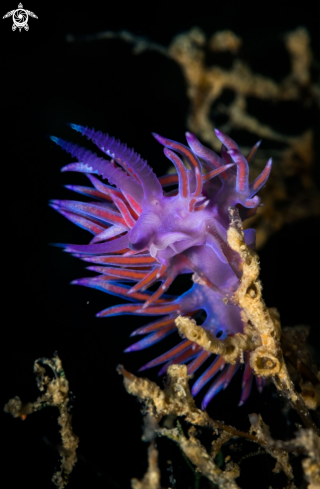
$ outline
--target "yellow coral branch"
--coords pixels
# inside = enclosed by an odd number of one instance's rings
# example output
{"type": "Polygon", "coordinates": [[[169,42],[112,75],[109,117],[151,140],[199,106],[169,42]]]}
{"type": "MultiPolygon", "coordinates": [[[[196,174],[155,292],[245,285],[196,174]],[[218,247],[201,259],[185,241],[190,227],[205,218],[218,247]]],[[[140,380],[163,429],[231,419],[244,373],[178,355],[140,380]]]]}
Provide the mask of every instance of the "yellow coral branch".
{"type": "Polygon", "coordinates": [[[306,428],[312,428],[319,437],[320,430],[316,427],[302,398],[295,390],[284,361],[280,343],[281,329],[278,312],[274,309],[268,309],[265,304],[262,297],[262,287],[259,277],[259,262],[258,255],[246,245],[241,221],[237,208],[229,208],[230,216],[230,225],[227,236],[230,247],[240,255],[243,267],[243,273],[240,285],[234,295],[234,300],[241,308],[248,323],[252,325],[259,335],[261,340],[261,346],[252,351],[250,357],[250,363],[256,375],[271,376],[278,390],[289,399],[301,418],[306,428]]]}
{"type": "Polygon", "coordinates": [[[209,331],[197,325],[193,319],[186,317],[179,316],[175,321],[175,323],[181,335],[189,340],[194,342],[199,345],[203,349],[211,353],[222,356],[227,363],[234,364],[243,351],[252,350],[259,344],[259,337],[254,341],[253,335],[250,334],[250,328],[247,328],[246,334],[239,333],[233,336],[230,336],[223,340],[218,339],[209,331]]]}
{"type": "Polygon", "coordinates": [[[314,424],[303,398],[295,390],[284,361],[280,342],[281,330],[279,315],[276,309],[267,307],[262,297],[262,286],[259,277],[259,259],[257,254],[246,244],[238,209],[229,207],[230,224],[227,234],[229,246],[240,255],[242,270],[242,274],[239,286],[232,299],[241,309],[245,325],[243,334],[237,334],[222,340],[215,337],[212,333],[197,325],[194,320],[180,316],[175,321],[180,334],[199,345],[203,349],[212,353],[222,356],[226,362],[234,364],[244,351],[250,351],[250,364],[256,376],[271,377],[279,391],[289,399],[299,414],[305,426],[312,429],[320,436],[320,431],[314,424]]]}
{"type": "MultiPolygon", "coordinates": [[[[144,411],[148,413],[149,421],[157,435],[165,436],[177,442],[184,453],[202,474],[221,488],[234,489],[238,487],[234,481],[239,475],[239,467],[231,461],[223,472],[214,462],[215,455],[222,445],[231,438],[241,437],[261,445],[273,457],[277,460],[277,470],[281,468],[285,473],[288,479],[287,489],[294,489],[292,470],[287,451],[298,450],[304,453],[302,444],[298,441],[283,442],[274,440],[269,436],[268,428],[259,416],[254,414],[249,416],[252,426],[250,433],[242,432],[232,427],[211,419],[208,414],[197,408],[188,386],[187,366],[183,365],[170,365],[167,372],[167,381],[163,391],[159,386],[150,380],[138,377],[125,370],[123,366],[118,366],[118,373],[123,376],[125,388],[131,394],[139,398],[145,405],[144,411]],[[212,443],[212,454],[208,453],[196,437],[195,425],[211,427],[215,432],[220,431],[221,435],[212,443]],[[159,428],[158,424],[165,415],[184,416],[186,421],[193,425],[189,430],[189,437],[186,437],[182,431],[175,428],[159,428]]],[[[317,438],[314,433],[313,443],[315,448],[309,471],[315,473],[315,461],[319,459],[317,438]]],[[[145,478],[141,482],[134,480],[138,485],[133,487],[138,489],[146,487],[139,485],[144,483],[145,478]]],[[[314,481],[317,475],[312,475],[314,481]]],[[[302,430],[308,434],[309,430],[302,430]]],[[[145,477],[148,477],[148,471],[145,477]]]]}
{"type": "Polygon", "coordinates": [[[254,442],[260,443],[257,437],[251,434],[243,432],[231,426],[212,420],[207,413],[197,408],[193,397],[190,392],[186,365],[172,365],[168,367],[167,374],[167,381],[164,391],[155,383],[148,379],[137,377],[119,365],[117,368],[118,373],[123,376],[124,385],[128,393],[137,397],[146,404],[147,412],[159,422],[165,416],[169,414],[179,416],[185,416],[186,421],[194,425],[211,427],[212,429],[225,431],[235,437],[242,437],[254,442]]]}
{"type": "Polygon", "coordinates": [[[23,421],[30,414],[47,406],[53,406],[58,407],[60,414],[58,418],[62,442],[62,446],[60,451],[61,459],[61,468],[53,474],[52,482],[60,489],[66,486],[69,477],[77,460],[76,450],[80,439],[74,434],[71,422],[72,418],[69,412],[69,384],[64,372],[61,361],[56,353],[52,359],[43,358],[37,359],[34,363],[34,372],[36,376],[37,385],[40,391],[46,391],[36,401],[23,404],[18,396],[9,400],[5,406],[4,411],[9,413],[14,417],[20,417],[23,421]],[[55,377],[51,379],[46,375],[46,370],[41,364],[49,365],[55,377]]]}
{"type": "Polygon", "coordinates": [[[156,449],[154,441],[152,441],[148,449],[148,468],[146,473],[141,481],[135,478],[131,480],[131,485],[132,489],[161,489],[160,478],[161,474],[158,465],[158,450],[156,449]]]}

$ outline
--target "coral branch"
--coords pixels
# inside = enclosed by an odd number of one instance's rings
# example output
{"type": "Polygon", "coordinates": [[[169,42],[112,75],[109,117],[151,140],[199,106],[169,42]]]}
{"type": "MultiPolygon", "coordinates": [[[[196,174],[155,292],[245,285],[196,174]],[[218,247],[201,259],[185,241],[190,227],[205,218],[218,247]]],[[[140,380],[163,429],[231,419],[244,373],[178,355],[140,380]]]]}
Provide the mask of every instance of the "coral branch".
{"type": "Polygon", "coordinates": [[[244,314],[246,321],[251,324],[259,335],[261,340],[261,346],[257,348],[251,353],[250,360],[251,366],[255,373],[260,376],[271,376],[278,390],[289,399],[291,403],[298,413],[306,428],[311,428],[320,436],[320,430],[316,427],[302,398],[295,390],[284,361],[280,344],[281,329],[279,319],[279,315],[276,309],[268,309],[265,304],[262,297],[262,287],[259,277],[259,264],[258,255],[252,250],[245,243],[241,220],[237,209],[229,207],[230,219],[230,226],[228,230],[228,242],[231,248],[240,255],[243,267],[243,273],[240,285],[234,295],[234,299],[241,308],[244,314]]]}
{"type": "Polygon", "coordinates": [[[123,366],[119,365],[117,369],[118,373],[123,376],[124,385],[128,393],[135,396],[146,405],[146,411],[159,422],[164,416],[169,414],[179,416],[185,416],[186,421],[194,425],[211,427],[212,429],[225,431],[234,437],[241,437],[257,443],[260,443],[257,437],[252,434],[243,432],[231,426],[212,420],[207,413],[197,408],[194,400],[190,392],[188,383],[187,368],[185,365],[170,365],[167,371],[167,381],[164,391],[155,383],[145,378],[140,378],[125,370],[123,366]]]}
{"type": "Polygon", "coordinates": [[[134,479],[131,480],[131,485],[132,489],[161,489],[160,478],[160,471],[158,465],[158,451],[155,446],[154,441],[152,441],[149,447],[148,452],[148,468],[142,480],[134,479]]]}
{"type": "MultiPolygon", "coordinates": [[[[289,480],[293,478],[293,474],[291,466],[288,459],[288,451],[300,452],[308,456],[302,460],[302,465],[306,479],[309,482],[308,489],[318,489],[320,486],[320,438],[310,429],[300,429],[295,434],[295,438],[289,441],[275,440],[271,437],[267,426],[262,420],[260,415],[252,414],[249,418],[252,426],[250,431],[256,432],[260,440],[265,442],[266,451],[272,456],[277,459],[277,461],[286,474],[289,480]]],[[[296,486],[290,485],[291,489],[296,486]]]]}
{"type": "Polygon", "coordinates": [[[259,262],[258,255],[251,249],[245,243],[241,220],[237,209],[229,207],[230,222],[230,226],[228,230],[228,242],[231,248],[239,254],[241,258],[243,272],[240,284],[233,297],[235,301],[241,308],[245,316],[246,322],[254,326],[261,339],[261,346],[255,349],[251,355],[251,366],[257,375],[267,376],[279,374],[284,364],[280,343],[280,326],[278,312],[274,309],[268,310],[262,298],[262,287],[259,277],[259,262]]]}
{"type": "Polygon", "coordinates": [[[214,354],[222,356],[226,363],[235,364],[237,359],[241,356],[241,352],[249,350],[253,350],[257,343],[255,343],[248,327],[245,334],[238,333],[233,336],[229,336],[223,340],[216,338],[210,331],[205,329],[195,324],[197,323],[191,318],[179,316],[175,321],[175,323],[181,335],[187,338],[202,347],[202,349],[214,354]]]}
{"type": "Polygon", "coordinates": [[[288,480],[288,488],[293,489],[297,486],[290,482],[294,479],[292,468],[289,462],[289,455],[287,451],[274,446],[274,443],[270,443],[271,438],[269,432],[269,428],[263,421],[260,415],[252,414],[249,417],[251,424],[251,431],[255,431],[260,440],[265,441],[265,449],[271,456],[277,460],[277,464],[274,470],[278,470],[278,466],[282,468],[286,475],[288,480]]]}
{"type": "Polygon", "coordinates": [[[53,406],[58,407],[60,414],[58,421],[61,428],[60,430],[62,442],[62,446],[60,450],[61,460],[61,466],[59,471],[55,472],[52,479],[53,483],[60,489],[64,488],[68,481],[70,475],[77,460],[76,450],[80,439],[73,433],[71,422],[71,416],[69,412],[69,384],[64,372],[60,358],[55,354],[53,359],[41,358],[34,362],[34,372],[36,376],[37,385],[40,391],[46,392],[34,402],[23,404],[19,397],[11,398],[4,408],[5,412],[11,413],[13,417],[19,417],[24,421],[29,413],[30,414],[47,406],[53,406]],[[40,364],[50,366],[55,378],[51,379],[46,375],[46,370],[40,364]]]}
{"type": "MultiPolygon", "coordinates": [[[[228,242],[233,251],[237,252],[241,259],[242,275],[239,286],[233,297],[234,302],[240,306],[245,323],[244,334],[239,333],[222,340],[218,339],[209,331],[199,326],[190,318],[180,316],[174,321],[181,335],[192,341],[208,352],[219,355],[228,363],[235,364],[238,358],[242,358],[243,351],[250,351],[250,364],[255,374],[262,377],[271,377],[279,391],[287,397],[299,414],[306,428],[311,428],[320,436],[320,432],[312,419],[302,396],[297,393],[290,378],[283,356],[280,342],[281,330],[279,315],[276,309],[266,307],[262,297],[262,286],[259,277],[259,257],[245,242],[241,219],[237,208],[229,207],[230,225],[228,232],[228,242]]],[[[307,404],[314,409],[317,405],[316,391],[312,390],[314,401],[307,404]]],[[[313,379],[316,383],[317,377],[313,375],[313,379]]],[[[304,372],[308,371],[304,367],[304,372]]]]}
{"type": "MultiPolygon", "coordinates": [[[[315,130],[312,126],[312,117],[306,127],[293,136],[288,123],[281,132],[271,125],[267,125],[264,117],[252,113],[249,100],[254,100],[263,107],[271,103],[275,110],[275,120],[282,110],[283,104],[294,104],[298,110],[311,106],[319,118],[320,96],[319,83],[312,75],[313,70],[318,70],[318,63],[312,50],[310,35],[305,27],[299,27],[283,36],[282,47],[286,52],[291,65],[285,76],[278,82],[270,76],[255,72],[253,66],[248,65],[248,57],[244,59],[239,48],[246,43],[230,30],[214,32],[210,38],[199,27],[194,26],[187,32],[181,32],[172,39],[167,48],[146,38],[123,30],[118,32],[108,31],[78,37],[71,35],[66,36],[68,42],[87,42],[118,39],[132,45],[134,54],[138,55],[146,51],[154,51],[165,57],[170,58],[179,66],[185,79],[186,93],[189,100],[189,116],[187,122],[188,130],[194,132],[203,142],[208,143],[215,150],[219,149],[219,142],[213,131],[216,118],[222,117],[227,120],[222,129],[225,133],[234,130],[243,130],[270,142],[271,147],[267,155],[273,157],[274,169],[270,179],[272,191],[263,196],[264,206],[251,220],[257,231],[257,248],[261,247],[272,234],[280,229],[283,225],[308,216],[318,216],[320,211],[320,195],[313,174],[315,138],[315,130]],[[208,54],[227,54],[233,56],[233,64],[227,69],[218,64],[206,62],[208,54]],[[300,190],[293,194],[290,189],[290,183],[293,176],[299,179],[300,190]],[[233,93],[233,99],[226,103],[223,97],[225,93],[233,93]],[[215,116],[211,115],[214,106],[215,116]],[[284,148],[279,150],[279,143],[284,148]]],[[[262,150],[253,163],[256,175],[260,174],[266,153],[262,150]]],[[[244,149],[252,157],[249,148],[244,149]]]]}
{"type": "Polygon", "coordinates": [[[240,473],[239,467],[231,461],[224,472],[214,463],[212,456],[211,458],[206,450],[200,442],[195,436],[196,432],[195,428],[191,427],[189,430],[189,438],[188,438],[176,428],[172,429],[163,428],[158,430],[158,434],[169,438],[178,443],[182,451],[201,473],[220,488],[223,489],[236,489],[240,487],[234,482],[235,478],[239,477],[240,473]]]}
{"type": "MultiPolygon", "coordinates": [[[[238,487],[234,480],[239,476],[239,466],[231,461],[227,463],[224,472],[215,464],[214,460],[222,445],[231,439],[241,437],[258,444],[277,461],[274,471],[283,470],[287,477],[288,483],[285,489],[296,489],[293,480],[293,472],[289,460],[288,452],[293,452],[307,454],[308,458],[304,459],[302,463],[306,478],[310,483],[308,489],[317,489],[319,481],[320,442],[316,434],[311,430],[299,430],[296,434],[296,438],[289,441],[273,440],[270,435],[268,427],[257,414],[250,415],[251,428],[249,433],[242,432],[232,427],[211,419],[206,412],[198,410],[190,393],[188,384],[187,367],[183,365],[171,365],[168,369],[168,378],[164,390],[148,379],[139,378],[125,370],[123,366],[118,366],[118,373],[123,376],[126,390],[144,403],[144,411],[147,415],[148,440],[150,437],[150,431],[158,435],[167,437],[179,444],[182,451],[200,473],[216,484],[220,488],[234,489],[238,487]],[[213,441],[210,455],[202,445],[196,436],[195,425],[209,427],[213,429],[216,434],[220,432],[220,436],[213,441]],[[175,428],[159,427],[159,423],[165,415],[178,416],[184,416],[186,421],[193,425],[189,430],[187,438],[181,429],[175,428]]],[[[149,452],[149,469],[141,482],[134,480],[133,485],[134,489],[142,489],[147,486],[143,485],[148,479],[151,465],[150,456],[155,456],[152,443],[149,452]]],[[[160,487],[156,485],[151,487],[160,487]]]]}

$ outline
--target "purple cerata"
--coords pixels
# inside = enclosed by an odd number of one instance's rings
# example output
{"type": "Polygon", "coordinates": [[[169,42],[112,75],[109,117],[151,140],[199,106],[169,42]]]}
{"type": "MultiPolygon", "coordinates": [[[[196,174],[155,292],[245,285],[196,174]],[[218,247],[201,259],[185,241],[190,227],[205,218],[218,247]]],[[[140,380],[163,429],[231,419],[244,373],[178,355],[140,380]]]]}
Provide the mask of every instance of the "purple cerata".
{"type": "MultiPolygon", "coordinates": [[[[186,132],[187,146],[154,134],[157,141],[164,146],[164,155],[175,165],[176,173],[158,178],[145,160],[115,138],[82,126],[71,124],[72,128],[88,138],[111,159],[103,158],[82,147],[55,137],[50,138],[78,160],[66,166],[61,170],[85,173],[93,187],[71,186],[66,187],[93,200],[89,202],[53,200],[51,206],[71,221],[94,235],[89,245],[60,244],[67,251],[91,264],[88,269],[99,274],[93,277],[78,279],[72,283],[98,289],[126,299],[131,303],[112,306],[100,312],[96,316],[103,317],[129,314],[161,317],[133,332],[131,336],[144,335],[142,339],[127,348],[128,352],[137,351],[153,345],[176,330],[175,320],[179,315],[193,317],[206,313],[202,326],[221,339],[243,331],[244,326],[239,307],[228,300],[238,288],[241,271],[239,256],[228,246],[227,233],[229,222],[228,206],[238,206],[242,220],[253,215],[260,203],[257,193],[267,180],[271,169],[271,159],[253,183],[249,184],[249,163],[259,146],[259,141],[244,158],[238,146],[231,138],[216,129],[215,132],[222,144],[220,157],[211,149],[204,147],[193,134],[186,132]],[[190,289],[180,296],[169,295],[165,293],[175,278],[181,274],[192,274],[193,283],[190,289]],[[156,281],[159,285],[155,292],[147,291],[156,281]],[[95,174],[108,181],[109,185],[96,178],[95,174]]],[[[194,374],[207,359],[210,365],[193,384],[192,391],[194,397],[211,380],[202,402],[203,410],[220,390],[226,388],[241,365],[240,361],[233,365],[226,364],[220,356],[213,356],[210,364],[210,354],[191,341],[183,339],[177,346],[143,366],[142,371],[162,364],[159,374],[164,374],[170,364],[187,364],[189,375],[194,374]]],[[[240,406],[246,401],[250,393],[253,375],[248,356],[245,355],[240,406]]],[[[255,244],[255,230],[248,229],[244,232],[247,245],[253,248],[255,244]]],[[[264,381],[256,376],[257,387],[261,391],[264,381]]]]}

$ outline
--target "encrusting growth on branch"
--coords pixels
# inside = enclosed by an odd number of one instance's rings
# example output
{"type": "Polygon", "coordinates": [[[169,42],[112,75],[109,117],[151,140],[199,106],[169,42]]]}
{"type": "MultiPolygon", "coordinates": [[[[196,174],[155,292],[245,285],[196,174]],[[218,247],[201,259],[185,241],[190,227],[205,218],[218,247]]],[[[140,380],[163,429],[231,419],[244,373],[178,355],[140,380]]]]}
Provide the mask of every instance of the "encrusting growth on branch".
{"type": "Polygon", "coordinates": [[[280,343],[281,329],[278,311],[273,308],[267,308],[262,297],[262,286],[259,277],[259,262],[258,255],[246,245],[243,232],[242,225],[238,210],[234,208],[229,208],[230,218],[230,225],[228,231],[228,243],[233,250],[239,253],[243,266],[243,273],[239,287],[234,295],[234,300],[241,308],[247,322],[251,324],[259,336],[262,343],[250,353],[250,363],[256,375],[267,376],[271,377],[279,392],[287,397],[299,415],[306,428],[311,428],[319,437],[320,431],[314,423],[306,406],[303,399],[295,390],[284,361],[280,343]]]}
{"type": "Polygon", "coordinates": [[[118,373],[123,376],[124,385],[128,393],[135,396],[146,404],[146,410],[158,423],[165,415],[172,414],[178,416],[185,416],[186,421],[194,425],[211,427],[215,430],[222,430],[229,433],[233,436],[246,438],[251,441],[259,443],[258,438],[254,435],[243,432],[225,424],[211,419],[207,413],[196,407],[194,399],[190,392],[188,381],[187,368],[185,365],[172,365],[168,367],[167,374],[167,380],[164,391],[157,384],[146,378],[137,377],[128,371],[120,364],[117,369],[118,373]]]}
{"type": "Polygon", "coordinates": [[[56,471],[52,477],[52,481],[59,489],[63,489],[66,485],[70,475],[77,460],[76,450],[80,439],[74,434],[71,423],[72,417],[69,411],[69,383],[65,375],[60,358],[55,353],[52,359],[43,358],[37,359],[34,363],[34,372],[36,376],[37,385],[40,391],[46,391],[34,402],[29,402],[24,405],[18,396],[9,400],[5,406],[4,411],[9,413],[14,417],[20,417],[21,420],[25,420],[28,415],[45,407],[50,406],[58,407],[60,415],[57,419],[61,429],[60,429],[62,444],[60,451],[61,459],[61,465],[60,470],[56,471]],[[47,365],[53,371],[53,378],[51,379],[46,375],[46,371],[43,365],[47,365]]]}
{"type": "Polygon", "coordinates": [[[278,471],[279,467],[286,473],[288,479],[293,478],[292,468],[289,462],[288,452],[302,453],[307,456],[302,461],[302,466],[304,471],[305,477],[309,484],[307,489],[318,489],[320,486],[320,438],[310,429],[300,429],[295,434],[295,438],[289,441],[275,440],[271,437],[268,426],[263,421],[260,415],[252,414],[249,417],[251,424],[250,432],[255,432],[260,440],[264,441],[265,445],[265,450],[273,457],[277,459],[277,464],[274,471],[278,471]]]}
{"type": "MultiPolygon", "coordinates": [[[[123,376],[125,388],[131,394],[137,397],[145,403],[145,411],[158,423],[168,414],[180,416],[185,416],[186,421],[196,426],[208,426],[214,429],[222,429],[228,432],[233,436],[243,436],[253,441],[258,440],[255,436],[238,431],[231,427],[215,422],[204,412],[197,408],[189,389],[187,371],[187,367],[183,365],[170,365],[167,372],[168,379],[164,390],[148,379],[138,377],[126,371],[123,366],[118,366],[118,373],[123,376]]],[[[156,435],[165,436],[177,442],[183,452],[201,473],[221,488],[230,489],[238,488],[234,480],[239,474],[239,470],[234,464],[223,471],[215,464],[213,459],[195,436],[194,427],[190,429],[188,438],[176,428],[170,429],[157,427],[156,435]]],[[[132,488],[142,488],[146,486],[135,486],[135,479],[132,488]]]]}
{"type": "MultiPolygon", "coordinates": [[[[259,277],[259,262],[258,255],[251,249],[245,243],[241,220],[237,209],[229,207],[230,224],[227,235],[230,247],[240,255],[242,264],[242,275],[240,284],[233,297],[234,301],[239,305],[243,312],[246,323],[252,325],[259,340],[260,345],[254,348],[250,356],[250,360],[251,366],[256,374],[262,376],[279,375],[283,368],[286,370],[280,345],[280,336],[281,332],[278,312],[274,309],[268,309],[265,304],[262,297],[262,287],[259,277]]],[[[280,375],[285,376],[284,370],[280,375]]]]}
{"type": "Polygon", "coordinates": [[[197,344],[207,351],[222,356],[225,362],[234,364],[244,351],[250,351],[250,364],[255,374],[264,377],[271,377],[279,391],[289,399],[299,414],[306,428],[312,428],[319,436],[320,430],[315,426],[302,397],[295,390],[291,380],[284,360],[280,343],[281,329],[278,311],[274,308],[267,308],[262,297],[262,286],[259,277],[259,259],[257,253],[250,248],[245,242],[241,219],[237,208],[229,207],[230,224],[227,235],[229,246],[241,256],[242,274],[239,286],[232,298],[233,302],[240,306],[245,324],[244,334],[239,333],[221,340],[213,336],[210,332],[199,326],[192,319],[180,316],[174,321],[181,335],[197,344]]]}
{"type": "Polygon", "coordinates": [[[180,316],[174,321],[181,335],[197,344],[204,350],[214,354],[222,356],[226,363],[235,364],[237,360],[243,351],[251,350],[256,346],[249,334],[244,334],[238,333],[233,336],[228,336],[225,340],[220,340],[209,331],[196,324],[195,320],[190,318],[180,316]]]}
{"type": "Polygon", "coordinates": [[[189,437],[188,438],[176,428],[170,429],[162,428],[157,431],[158,435],[165,436],[174,441],[179,445],[182,451],[202,475],[206,477],[221,489],[237,489],[239,486],[235,483],[234,479],[240,476],[240,470],[238,465],[232,462],[226,463],[226,469],[223,471],[216,465],[213,458],[208,453],[205,448],[196,437],[196,429],[192,426],[188,432],[189,437]]]}
{"type": "MultiPolygon", "coordinates": [[[[292,468],[289,461],[289,454],[286,450],[276,447],[275,444],[276,442],[272,439],[270,435],[269,428],[263,421],[260,415],[254,414],[249,415],[249,419],[251,423],[251,427],[250,432],[255,432],[258,438],[265,443],[264,447],[267,453],[277,460],[276,468],[273,470],[279,472],[279,469],[282,469],[285,473],[289,481],[293,480],[294,476],[292,468]]],[[[293,484],[289,487],[295,487],[293,484]]]]}
{"type": "MultiPolygon", "coordinates": [[[[220,469],[215,462],[215,457],[223,444],[233,438],[243,438],[258,444],[270,455],[276,460],[276,471],[283,470],[287,478],[287,489],[295,489],[296,487],[293,482],[293,474],[288,455],[291,451],[306,453],[309,457],[303,461],[303,466],[307,480],[314,483],[319,477],[317,466],[320,459],[319,438],[312,430],[300,430],[296,435],[296,439],[286,442],[274,440],[270,436],[268,427],[256,413],[249,416],[252,427],[249,433],[242,432],[231,426],[212,420],[207,413],[197,408],[189,390],[187,370],[186,365],[170,365],[167,372],[167,381],[163,391],[158,385],[146,378],[139,378],[125,370],[123,366],[118,366],[118,373],[122,375],[127,392],[137,397],[144,405],[144,412],[148,421],[148,428],[154,430],[156,436],[165,436],[177,443],[185,455],[200,473],[216,484],[219,488],[234,489],[238,488],[235,480],[240,474],[238,465],[231,461],[227,463],[224,470],[220,469]],[[173,428],[159,427],[159,423],[165,415],[184,416],[186,421],[192,425],[188,431],[187,437],[180,428],[173,428]],[[210,455],[197,438],[196,426],[211,428],[219,436],[212,444],[212,450],[210,455]],[[307,438],[312,446],[312,454],[305,449],[303,440],[307,438]]],[[[141,482],[134,479],[131,486],[135,489],[145,489],[145,484],[154,468],[154,457],[151,471],[150,460],[154,448],[152,440],[149,452],[149,469],[141,482]]],[[[311,484],[308,489],[314,489],[318,486],[311,484]]],[[[156,488],[161,487],[157,481],[158,485],[150,486],[156,488]]]]}
{"type": "Polygon", "coordinates": [[[283,364],[283,360],[279,344],[280,334],[280,325],[277,311],[273,309],[268,310],[263,301],[261,293],[262,286],[259,278],[259,264],[257,254],[246,245],[238,209],[229,207],[230,223],[228,231],[228,242],[231,248],[241,256],[242,275],[240,284],[232,299],[234,303],[238,304],[242,310],[245,323],[244,334],[238,333],[223,340],[218,339],[209,331],[197,325],[193,319],[179,316],[175,322],[181,335],[196,343],[205,350],[223,357],[225,362],[234,364],[244,351],[251,351],[251,365],[257,376],[268,376],[278,374],[283,364]]]}

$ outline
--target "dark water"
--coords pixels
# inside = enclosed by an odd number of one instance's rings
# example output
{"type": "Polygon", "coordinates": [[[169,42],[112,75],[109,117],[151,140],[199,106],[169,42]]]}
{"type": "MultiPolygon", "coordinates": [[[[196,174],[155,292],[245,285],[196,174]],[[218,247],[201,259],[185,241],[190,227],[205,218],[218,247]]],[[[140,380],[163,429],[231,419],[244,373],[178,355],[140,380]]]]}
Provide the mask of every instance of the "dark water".
{"type": "MultiPolygon", "coordinates": [[[[147,467],[147,445],[141,441],[142,418],[138,402],[126,393],[115,367],[120,363],[133,372],[166,349],[164,343],[139,353],[124,354],[130,332],[148,321],[128,316],[103,319],[94,318],[95,313],[115,303],[115,299],[101,292],[69,285],[71,280],[84,276],[84,264],[48,245],[52,242],[86,243],[87,235],[46,206],[50,198],[70,198],[70,192],[61,186],[67,184],[84,183],[84,177],[73,174],[61,174],[59,169],[71,159],[46,139],[46,133],[81,142],[64,123],[73,122],[101,129],[115,135],[146,158],[159,175],[165,173],[165,162],[158,144],[150,135],[154,131],[179,141],[183,141],[189,104],[183,75],[175,62],[151,51],[135,57],[129,45],[119,40],[71,43],[66,42],[66,34],[83,35],[106,30],[118,31],[122,28],[166,46],[175,35],[197,25],[209,36],[216,30],[231,29],[243,38],[246,47],[242,54],[253,69],[278,81],[288,71],[288,62],[281,40],[284,33],[301,25],[308,27],[315,53],[319,39],[313,13],[303,6],[300,12],[276,6],[278,10],[257,15],[256,4],[251,3],[258,21],[252,21],[249,6],[243,12],[239,2],[181,11],[179,15],[172,15],[160,3],[143,10],[137,7],[126,10],[121,4],[95,5],[91,3],[85,6],[74,3],[59,9],[45,4],[25,5],[38,15],[39,19],[29,19],[29,32],[12,32],[10,19],[2,20],[1,56],[2,183],[1,187],[3,242],[2,291],[2,404],[17,394],[25,401],[34,400],[38,395],[32,371],[33,361],[58,351],[75,398],[73,402],[73,424],[75,433],[80,437],[79,460],[70,481],[70,488],[128,488],[132,477],[141,478],[147,467]]],[[[318,276],[316,269],[319,259],[318,224],[314,218],[298,222],[274,235],[260,253],[265,298],[268,305],[278,307],[284,325],[307,324],[312,325],[311,342],[316,346],[319,335],[316,329],[318,302],[314,286],[318,276]]],[[[59,441],[55,409],[51,408],[32,415],[23,422],[2,414],[2,478],[10,478],[10,487],[52,488],[50,478],[59,464],[56,446],[59,441]]],[[[267,386],[262,396],[254,389],[249,401],[241,408],[237,407],[240,391],[239,373],[225,393],[219,394],[209,407],[211,416],[246,431],[249,426],[248,413],[260,412],[276,438],[288,438],[299,420],[293,412],[286,412],[284,402],[276,396],[274,386],[267,386]]],[[[164,487],[194,488],[194,475],[174,443],[161,438],[158,442],[164,487]]],[[[241,461],[241,476],[238,482],[241,487],[284,487],[284,475],[273,475],[274,460],[262,454],[241,461]]],[[[283,131],[294,135],[295,119],[300,130],[320,124],[313,112],[299,113],[290,107],[275,120],[283,131]]],[[[257,450],[256,446],[236,440],[226,450],[235,461],[257,450]]],[[[252,111],[258,111],[270,125],[270,111],[251,100],[252,111]]],[[[201,439],[207,447],[211,441],[211,433],[202,429],[201,439]]],[[[212,59],[208,56],[207,63],[228,64],[228,59],[212,59]]],[[[7,2],[3,12],[16,8],[13,3],[7,2]]],[[[204,478],[199,487],[211,487],[204,478]]],[[[156,371],[147,375],[156,380],[156,371]]],[[[298,467],[296,481],[301,481],[298,467]]]]}

